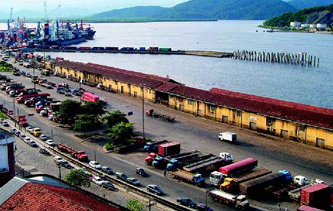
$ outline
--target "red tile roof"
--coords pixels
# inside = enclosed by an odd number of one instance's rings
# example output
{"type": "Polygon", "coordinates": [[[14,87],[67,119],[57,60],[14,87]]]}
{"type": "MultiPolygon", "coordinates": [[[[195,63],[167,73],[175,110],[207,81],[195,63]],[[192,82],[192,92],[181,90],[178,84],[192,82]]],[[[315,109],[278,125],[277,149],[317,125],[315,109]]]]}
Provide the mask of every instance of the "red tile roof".
{"type": "Polygon", "coordinates": [[[120,209],[111,206],[107,204],[101,202],[96,199],[91,197],[76,190],[41,184],[28,182],[30,183],[27,183],[0,206],[0,210],[7,211],[7,210],[20,211],[30,210],[39,211],[60,210],[69,211],[77,210],[82,211],[120,211],[120,209]]]}
{"type": "Polygon", "coordinates": [[[158,91],[165,92],[169,92],[173,89],[178,86],[178,84],[167,82],[165,83],[164,83],[156,88],[155,90],[158,91]]]}
{"type": "Polygon", "coordinates": [[[170,93],[185,97],[199,100],[222,106],[238,109],[261,114],[269,116],[315,126],[333,129],[333,110],[331,109],[322,108],[283,101],[267,98],[239,93],[232,92],[225,90],[218,91],[214,88],[212,92],[193,88],[184,86],[178,86],[170,91],[170,93]]]}

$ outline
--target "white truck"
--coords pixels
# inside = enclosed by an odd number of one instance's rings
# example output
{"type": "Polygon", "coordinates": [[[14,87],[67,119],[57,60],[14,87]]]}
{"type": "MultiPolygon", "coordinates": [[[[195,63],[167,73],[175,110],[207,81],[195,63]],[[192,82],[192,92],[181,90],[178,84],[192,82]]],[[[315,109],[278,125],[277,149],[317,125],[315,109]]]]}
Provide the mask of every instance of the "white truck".
{"type": "Polygon", "coordinates": [[[208,192],[208,196],[209,194],[213,199],[215,201],[222,203],[228,204],[233,206],[237,208],[238,209],[242,209],[244,210],[248,208],[249,207],[249,203],[245,195],[235,195],[219,190],[212,190],[208,192]]]}
{"type": "Polygon", "coordinates": [[[228,132],[223,132],[219,134],[218,139],[219,137],[219,140],[223,141],[227,141],[232,143],[236,141],[237,139],[237,134],[235,133],[230,132],[226,131],[228,132]]]}
{"type": "MultiPolygon", "coordinates": [[[[220,185],[223,181],[223,175],[222,173],[218,171],[215,171],[210,174],[210,181],[211,185],[216,186],[220,186],[220,185]]],[[[227,163],[232,163],[234,160],[233,156],[230,153],[226,152],[222,152],[218,155],[227,163]]]]}

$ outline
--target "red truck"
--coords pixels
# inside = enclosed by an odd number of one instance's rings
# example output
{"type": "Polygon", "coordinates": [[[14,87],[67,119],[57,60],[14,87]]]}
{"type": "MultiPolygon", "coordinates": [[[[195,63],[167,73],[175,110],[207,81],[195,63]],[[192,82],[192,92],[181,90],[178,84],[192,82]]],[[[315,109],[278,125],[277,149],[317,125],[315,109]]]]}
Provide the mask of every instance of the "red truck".
{"type": "Polygon", "coordinates": [[[154,153],[149,153],[147,157],[145,159],[146,164],[148,165],[152,165],[152,163],[157,155],[154,153]]]}
{"type": "Polygon", "coordinates": [[[325,211],[320,209],[319,209],[304,205],[300,206],[297,210],[298,211],[325,211]]]}
{"type": "Polygon", "coordinates": [[[327,210],[330,205],[330,189],[328,185],[324,184],[317,184],[315,185],[309,186],[305,188],[301,189],[300,202],[301,205],[305,205],[317,208],[327,210]]]}
{"type": "Polygon", "coordinates": [[[58,144],[57,147],[59,151],[64,152],[71,154],[72,157],[78,159],[80,161],[86,162],[88,161],[88,157],[85,153],[85,151],[77,151],[71,148],[64,144],[58,144]]]}
{"type": "Polygon", "coordinates": [[[169,142],[171,143],[167,143],[160,145],[159,145],[158,149],[158,153],[160,156],[164,156],[164,157],[166,156],[178,154],[180,153],[180,143],[176,142],[169,142]]]}
{"type": "Polygon", "coordinates": [[[226,166],[222,167],[219,168],[219,172],[220,172],[226,177],[231,177],[234,175],[239,174],[243,172],[249,171],[256,167],[258,163],[259,162],[255,159],[251,158],[247,158],[247,159],[242,160],[226,166]]]}

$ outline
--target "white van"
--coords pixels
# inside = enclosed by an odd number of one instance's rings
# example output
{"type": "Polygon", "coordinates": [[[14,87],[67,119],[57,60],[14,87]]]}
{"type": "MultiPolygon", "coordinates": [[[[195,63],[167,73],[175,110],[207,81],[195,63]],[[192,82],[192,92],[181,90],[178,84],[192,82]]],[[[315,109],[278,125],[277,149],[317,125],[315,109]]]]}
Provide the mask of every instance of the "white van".
{"type": "Polygon", "coordinates": [[[221,133],[220,133],[218,137],[220,138],[218,139],[222,141],[226,140],[224,141],[235,142],[237,139],[237,135],[236,133],[228,132],[223,132],[221,133]]]}
{"type": "Polygon", "coordinates": [[[301,186],[309,185],[309,181],[306,177],[299,175],[297,176],[295,176],[293,181],[294,181],[295,184],[301,186]]]}

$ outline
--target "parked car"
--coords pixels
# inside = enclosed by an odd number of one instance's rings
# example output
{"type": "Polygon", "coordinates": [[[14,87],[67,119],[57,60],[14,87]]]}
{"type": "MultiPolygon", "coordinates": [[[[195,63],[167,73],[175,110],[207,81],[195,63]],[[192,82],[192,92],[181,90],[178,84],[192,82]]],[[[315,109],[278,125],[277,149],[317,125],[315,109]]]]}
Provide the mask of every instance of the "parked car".
{"type": "Polygon", "coordinates": [[[102,187],[105,188],[109,190],[116,190],[116,187],[111,183],[112,182],[106,181],[102,183],[102,187]]]}
{"type": "Polygon", "coordinates": [[[196,208],[197,206],[197,204],[191,200],[192,199],[185,197],[181,197],[183,198],[177,198],[177,202],[181,204],[182,205],[192,208],[196,208]]]}
{"type": "Polygon", "coordinates": [[[141,185],[139,181],[135,178],[127,178],[126,181],[131,184],[135,186],[140,186],[141,185]]]}
{"type": "Polygon", "coordinates": [[[26,129],[29,133],[32,133],[34,128],[31,126],[27,126],[26,129]]]}
{"type": "Polygon", "coordinates": [[[158,195],[164,195],[164,194],[163,190],[156,185],[154,184],[149,184],[147,187],[147,191],[150,192],[154,193],[158,195]]]}
{"type": "Polygon", "coordinates": [[[14,134],[18,137],[20,136],[21,132],[17,130],[14,134]]]}
{"type": "Polygon", "coordinates": [[[25,137],[26,139],[26,135],[21,133],[19,137],[20,137],[23,141],[25,137]]]}
{"type": "Polygon", "coordinates": [[[5,120],[3,120],[2,123],[3,126],[8,127],[9,127],[9,123],[5,120]]]}
{"type": "Polygon", "coordinates": [[[100,169],[103,167],[96,161],[91,161],[90,160],[89,165],[94,168],[99,170],[100,169]]]}
{"type": "Polygon", "coordinates": [[[105,181],[100,178],[101,177],[95,176],[92,178],[92,181],[96,184],[100,186],[102,186],[102,185],[105,181]]]}
{"type": "Polygon", "coordinates": [[[42,134],[38,137],[43,141],[45,141],[49,139],[49,137],[44,134],[42,134]]]}
{"type": "Polygon", "coordinates": [[[90,177],[93,175],[89,172],[83,167],[84,168],[80,168],[81,171],[82,169],[82,173],[83,172],[85,176],[90,177]]]}
{"type": "Polygon", "coordinates": [[[71,169],[73,168],[69,162],[64,160],[61,164],[62,166],[66,168],[71,169]]]}
{"type": "Polygon", "coordinates": [[[54,158],[54,162],[58,165],[59,163],[59,166],[62,162],[66,161],[64,160],[60,157],[59,156],[55,156],[54,158]]]}
{"type": "Polygon", "coordinates": [[[34,147],[38,147],[37,143],[35,141],[31,140],[29,143],[30,146],[34,147]]]}
{"type": "Polygon", "coordinates": [[[204,204],[204,203],[201,203],[197,204],[197,205],[196,209],[200,211],[214,211],[209,207],[204,204]]]}
{"type": "Polygon", "coordinates": [[[112,168],[111,168],[107,166],[102,166],[102,172],[107,173],[105,174],[112,175],[113,173],[113,172],[112,168]]]}
{"type": "Polygon", "coordinates": [[[14,133],[17,131],[19,131],[15,128],[13,128],[12,131],[12,133],[16,134],[14,133]]]}
{"type": "Polygon", "coordinates": [[[51,139],[50,139],[46,141],[47,144],[53,147],[54,146],[56,146],[56,143],[51,139]]]}
{"type": "Polygon", "coordinates": [[[321,184],[325,184],[325,182],[323,180],[319,179],[312,179],[311,181],[311,185],[321,184]]]}
{"type": "Polygon", "coordinates": [[[38,127],[32,129],[32,133],[35,137],[39,137],[41,133],[42,133],[40,128],[38,127]]]}
{"type": "Polygon", "coordinates": [[[139,167],[140,168],[136,168],[135,170],[136,174],[141,175],[139,176],[146,177],[147,175],[147,174],[144,169],[139,167]]]}
{"type": "Polygon", "coordinates": [[[126,181],[126,179],[129,177],[127,175],[121,172],[116,172],[116,177],[119,179],[126,181]]]}
{"type": "Polygon", "coordinates": [[[22,140],[26,143],[29,144],[31,140],[31,138],[30,137],[26,137],[22,140]]]}

